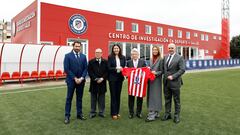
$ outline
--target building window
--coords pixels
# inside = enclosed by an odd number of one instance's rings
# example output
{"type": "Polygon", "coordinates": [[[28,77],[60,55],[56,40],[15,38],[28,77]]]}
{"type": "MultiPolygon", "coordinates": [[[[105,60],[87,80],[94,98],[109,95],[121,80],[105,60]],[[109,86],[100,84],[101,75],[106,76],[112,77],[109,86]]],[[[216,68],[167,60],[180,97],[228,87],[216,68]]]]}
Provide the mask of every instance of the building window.
{"type": "Polygon", "coordinates": [[[221,36],[220,35],[218,39],[221,40],[221,36]]]}
{"type": "Polygon", "coordinates": [[[158,35],[162,36],[163,34],[163,28],[161,27],[157,27],[157,35],[158,35]]]}
{"type": "Polygon", "coordinates": [[[216,36],[213,36],[213,39],[216,40],[216,36]]]}
{"type": "Polygon", "coordinates": [[[117,19],[116,24],[116,31],[124,31],[124,22],[122,21],[118,21],[117,19]]]}
{"type": "Polygon", "coordinates": [[[148,61],[150,60],[150,46],[152,45],[148,44],[140,44],[140,58],[148,61]]]}
{"type": "Polygon", "coordinates": [[[194,33],[194,37],[198,37],[198,33],[194,33]]]}
{"type": "Polygon", "coordinates": [[[186,39],[190,39],[190,32],[186,32],[186,39]]]}
{"type": "Polygon", "coordinates": [[[137,50],[138,46],[136,43],[126,43],[126,56],[125,54],[126,58],[127,61],[131,59],[131,50],[134,48],[136,48],[137,50]]]}
{"type": "Polygon", "coordinates": [[[173,37],[173,29],[168,29],[168,37],[173,37]]]}
{"type": "Polygon", "coordinates": [[[119,42],[110,42],[108,48],[109,46],[108,51],[109,56],[112,52],[112,48],[114,44],[118,44],[123,51],[123,43],[119,42]]]}
{"type": "Polygon", "coordinates": [[[151,34],[151,26],[149,25],[145,25],[145,34],[151,34]]]}
{"type": "Polygon", "coordinates": [[[138,33],[138,24],[136,23],[132,23],[132,32],[138,33]]]}
{"type": "Polygon", "coordinates": [[[178,30],[178,38],[182,38],[182,31],[180,30],[178,30]]]}
{"type": "Polygon", "coordinates": [[[205,37],[205,40],[208,41],[208,35],[206,33],[205,37]]]}
{"type": "Polygon", "coordinates": [[[201,40],[204,41],[204,34],[201,34],[201,40]]]}

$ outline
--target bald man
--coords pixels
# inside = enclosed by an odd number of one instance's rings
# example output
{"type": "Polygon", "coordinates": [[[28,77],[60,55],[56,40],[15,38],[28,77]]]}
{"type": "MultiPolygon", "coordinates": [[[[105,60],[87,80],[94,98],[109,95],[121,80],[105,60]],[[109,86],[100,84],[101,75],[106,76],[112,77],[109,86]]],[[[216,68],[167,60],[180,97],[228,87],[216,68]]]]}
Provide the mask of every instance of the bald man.
{"type": "Polygon", "coordinates": [[[162,119],[164,121],[171,119],[171,112],[172,98],[174,99],[175,111],[174,116],[174,120],[172,120],[176,123],[179,123],[180,121],[180,111],[181,107],[180,102],[180,89],[182,84],[183,84],[181,75],[182,76],[185,72],[185,63],[183,57],[177,54],[176,53],[176,45],[172,43],[168,45],[168,52],[169,54],[164,57],[164,80],[163,78],[164,87],[165,107],[165,113],[162,119]]]}
{"type": "Polygon", "coordinates": [[[103,117],[105,117],[104,113],[105,109],[105,94],[107,90],[106,86],[106,82],[108,74],[108,69],[107,60],[106,60],[102,58],[102,53],[103,55],[102,49],[99,48],[95,50],[95,58],[91,59],[89,62],[88,69],[88,73],[90,77],[90,86],[89,90],[91,94],[91,110],[89,116],[91,118],[97,117],[96,116],[97,112],[96,111],[96,106],[98,103],[98,109],[99,111],[98,116],[103,117]]]}

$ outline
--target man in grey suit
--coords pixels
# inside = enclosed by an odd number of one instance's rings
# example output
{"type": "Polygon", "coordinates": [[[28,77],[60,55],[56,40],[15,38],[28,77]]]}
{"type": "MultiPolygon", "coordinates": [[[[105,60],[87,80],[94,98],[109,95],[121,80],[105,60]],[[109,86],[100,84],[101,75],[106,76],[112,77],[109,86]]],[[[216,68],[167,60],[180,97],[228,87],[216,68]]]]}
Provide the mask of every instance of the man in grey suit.
{"type": "Polygon", "coordinates": [[[172,98],[173,96],[175,107],[174,122],[177,123],[181,122],[180,121],[180,111],[181,107],[180,102],[180,89],[182,84],[183,84],[181,76],[185,73],[185,63],[183,57],[177,54],[176,53],[176,48],[175,44],[172,43],[168,45],[168,50],[169,54],[168,55],[164,57],[164,81],[163,79],[164,87],[165,107],[165,113],[162,119],[164,121],[171,119],[171,112],[172,98]]]}
{"type": "MultiPolygon", "coordinates": [[[[131,52],[131,55],[132,59],[128,61],[127,60],[127,65],[125,66],[130,67],[138,68],[142,67],[146,67],[146,64],[144,60],[139,59],[139,51],[135,48],[133,48],[131,52]]],[[[131,120],[134,116],[134,103],[135,97],[130,95],[129,94],[128,101],[129,113],[129,117],[131,120]]],[[[138,118],[142,118],[142,113],[141,115],[142,108],[143,98],[137,97],[137,104],[136,115],[138,118]]]]}

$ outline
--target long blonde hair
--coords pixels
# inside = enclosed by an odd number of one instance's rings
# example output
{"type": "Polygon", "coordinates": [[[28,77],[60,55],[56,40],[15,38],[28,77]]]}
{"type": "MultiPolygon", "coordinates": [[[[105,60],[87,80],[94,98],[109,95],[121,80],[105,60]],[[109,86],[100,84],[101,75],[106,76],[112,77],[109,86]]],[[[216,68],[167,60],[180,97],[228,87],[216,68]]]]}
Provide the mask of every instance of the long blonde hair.
{"type": "Polygon", "coordinates": [[[161,52],[159,47],[155,45],[153,45],[152,50],[155,48],[156,48],[158,52],[158,56],[157,54],[156,58],[152,53],[152,57],[154,58],[154,56],[157,60],[157,58],[162,59],[161,52]]]}

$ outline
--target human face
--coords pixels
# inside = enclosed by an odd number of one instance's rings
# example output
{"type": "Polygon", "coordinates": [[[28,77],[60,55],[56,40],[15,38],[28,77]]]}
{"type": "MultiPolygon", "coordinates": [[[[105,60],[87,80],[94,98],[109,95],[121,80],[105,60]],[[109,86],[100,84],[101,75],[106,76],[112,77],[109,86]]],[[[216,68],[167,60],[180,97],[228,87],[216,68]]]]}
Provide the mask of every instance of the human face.
{"type": "Polygon", "coordinates": [[[168,50],[169,54],[172,54],[170,55],[174,54],[176,49],[175,48],[177,47],[173,46],[169,45],[171,46],[168,46],[168,50]]]}
{"type": "Polygon", "coordinates": [[[133,60],[137,60],[139,56],[138,52],[134,51],[131,53],[131,56],[133,60]]]}
{"type": "Polygon", "coordinates": [[[153,55],[155,56],[159,55],[157,54],[159,53],[157,48],[155,47],[153,47],[152,50],[153,55]]]}
{"type": "Polygon", "coordinates": [[[95,52],[95,57],[99,59],[100,58],[102,57],[102,50],[100,49],[96,49],[95,52]]]}
{"type": "Polygon", "coordinates": [[[113,51],[115,55],[119,55],[120,49],[118,46],[114,46],[113,51]]]}
{"type": "Polygon", "coordinates": [[[80,52],[81,50],[81,44],[77,43],[76,42],[74,46],[73,44],[73,50],[76,52],[80,52]]]}

